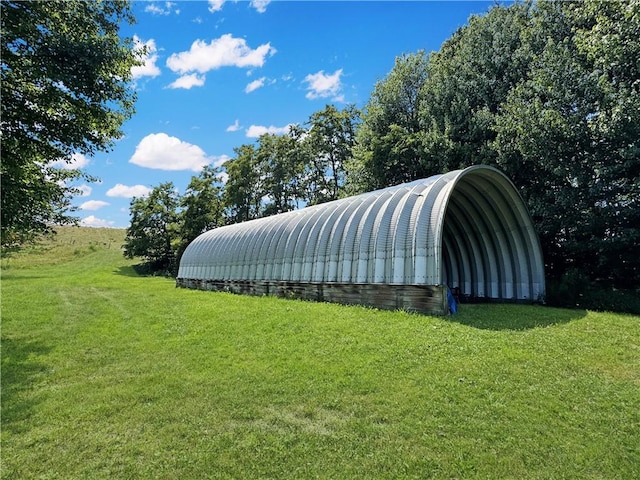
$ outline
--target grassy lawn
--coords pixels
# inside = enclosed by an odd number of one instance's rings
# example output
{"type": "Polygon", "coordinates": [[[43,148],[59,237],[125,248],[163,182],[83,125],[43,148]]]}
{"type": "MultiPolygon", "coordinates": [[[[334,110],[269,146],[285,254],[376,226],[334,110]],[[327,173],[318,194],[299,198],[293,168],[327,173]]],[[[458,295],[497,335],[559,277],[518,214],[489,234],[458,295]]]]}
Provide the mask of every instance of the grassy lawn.
{"type": "Polygon", "coordinates": [[[125,232],[113,230],[64,229],[53,244],[2,260],[2,478],[110,479],[115,478],[328,479],[333,478],[640,479],[640,316],[510,305],[464,305],[459,315],[441,318],[336,305],[176,289],[171,279],[138,276],[119,250],[125,232]]]}

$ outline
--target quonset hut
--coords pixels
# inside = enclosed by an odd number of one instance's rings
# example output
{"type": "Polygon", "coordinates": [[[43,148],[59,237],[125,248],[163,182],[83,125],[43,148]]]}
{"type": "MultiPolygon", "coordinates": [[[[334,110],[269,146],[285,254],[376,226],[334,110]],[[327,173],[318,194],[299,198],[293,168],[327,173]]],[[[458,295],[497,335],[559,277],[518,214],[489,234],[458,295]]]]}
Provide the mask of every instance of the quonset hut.
{"type": "Polygon", "coordinates": [[[448,313],[447,288],[465,297],[502,301],[538,301],[544,294],[544,267],[539,241],[524,203],[510,180],[497,169],[486,166],[473,166],[465,169],[273,216],[217,228],[202,234],[189,245],[181,259],[177,281],[177,286],[259,295],[272,295],[440,314],[448,313]]]}

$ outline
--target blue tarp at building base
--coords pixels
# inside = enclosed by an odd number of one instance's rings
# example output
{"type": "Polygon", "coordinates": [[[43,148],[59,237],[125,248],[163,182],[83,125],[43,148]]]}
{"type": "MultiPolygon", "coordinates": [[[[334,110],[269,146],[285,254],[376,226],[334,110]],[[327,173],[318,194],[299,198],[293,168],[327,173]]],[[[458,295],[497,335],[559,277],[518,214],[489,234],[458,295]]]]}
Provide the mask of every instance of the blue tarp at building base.
{"type": "Polygon", "coordinates": [[[454,314],[456,314],[458,310],[457,303],[455,298],[450,288],[447,288],[447,297],[449,308],[449,313],[454,314]]]}

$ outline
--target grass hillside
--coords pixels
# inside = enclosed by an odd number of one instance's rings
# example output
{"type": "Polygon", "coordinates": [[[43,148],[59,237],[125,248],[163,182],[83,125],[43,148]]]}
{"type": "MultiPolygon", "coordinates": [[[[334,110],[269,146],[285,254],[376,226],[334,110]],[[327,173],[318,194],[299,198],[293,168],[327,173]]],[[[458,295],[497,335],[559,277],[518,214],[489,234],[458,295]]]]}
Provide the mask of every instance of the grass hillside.
{"type": "Polygon", "coordinates": [[[464,305],[459,316],[435,317],[328,304],[177,289],[172,279],[138,276],[121,251],[123,230],[69,228],[45,244],[2,260],[2,431],[1,472],[4,479],[48,478],[59,479],[167,478],[272,479],[345,478],[640,479],[640,320],[638,316],[512,305],[464,305]]]}

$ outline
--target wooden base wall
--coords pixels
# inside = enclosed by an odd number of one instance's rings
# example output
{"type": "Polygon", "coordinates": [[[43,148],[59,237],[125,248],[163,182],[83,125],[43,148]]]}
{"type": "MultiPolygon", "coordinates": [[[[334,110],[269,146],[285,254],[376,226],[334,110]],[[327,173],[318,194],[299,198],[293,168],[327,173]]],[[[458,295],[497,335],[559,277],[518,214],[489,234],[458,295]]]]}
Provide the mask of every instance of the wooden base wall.
{"type": "Polygon", "coordinates": [[[233,281],[178,278],[175,284],[180,287],[212,291],[222,291],[234,293],[260,296],[269,295],[286,298],[293,298],[323,302],[364,305],[384,309],[394,310],[398,309],[435,315],[447,315],[448,309],[446,287],[433,285],[378,284],[293,282],[281,281],[233,281]]]}

